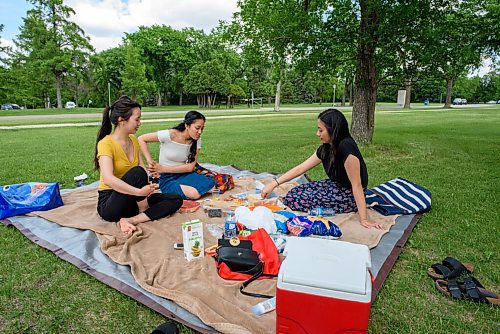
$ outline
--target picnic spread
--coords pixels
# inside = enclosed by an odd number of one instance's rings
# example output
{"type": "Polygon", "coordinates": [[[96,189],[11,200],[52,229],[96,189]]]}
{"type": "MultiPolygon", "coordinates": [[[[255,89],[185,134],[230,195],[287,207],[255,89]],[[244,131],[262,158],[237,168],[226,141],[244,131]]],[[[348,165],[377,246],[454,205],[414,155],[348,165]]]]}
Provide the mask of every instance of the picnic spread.
{"type": "MultiPolygon", "coordinates": [[[[367,325],[371,297],[370,250],[376,250],[381,238],[395,225],[398,215],[385,216],[375,210],[368,210],[368,217],[383,224],[383,229],[366,229],[360,225],[356,213],[336,214],[332,217],[315,217],[302,212],[294,212],[283,206],[279,199],[298,183],[289,182],[276,187],[274,196],[264,200],[258,196],[259,184],[273,181],[271,175],[257,180],[251,176],[234,177],[234,188],[222,193],[207,196],[197,201],[187,201],[179,211],[172,216],[138,225],[137,230],[129,237],[124,236],[116,225],[102,220],[96,212],[97,193],[95,187],[86,187],[63,194],[64,205],[53,210],[33,213],[38,217],[61,226],[93,231],[97,238],[100,250],[115,263],[128,266],[135,281],[144,290],[173,302],[199,318],[204,325],[224,333],[265,333],[274,332],[278,325],[290,326],[289,317],[300,319],[284,306],[283,301],[305,294],[312,296],[320,295],[330,301],[349,300],[361,305],[358,311],[368,315],[359,325],[361,329],[367,325]],[[294,267],[311,265],[310,275],[321,268],[345,267],[346,263],[338,262],[338,256],[318,260],[330,262],[331,267],[318,265],[315,256],[303,256],[311,245],[323,245],[326,255],[336,251],[345,255],[344,260],[357,253],[350,248],[353,244],[367,250],[347,263],[355,264],[356,277],[333,278],[329,281],[315,282],[317,291],[311,291],[308,283],[313,277],[296,273],[294,267]],[[242,268],[250,271],[236,280],[221,273],[221,264],[218,252],[224,239],[250,254],[257,253],[257,262],[244,263],[242,268]],[[278,296],[277,312],[268,312],[257,317],[250,310],[263,298],[255,298],[252,294],[269,297],[278,296]],[[231,214],[238,229],[232,238],[223,239],[228,218],[231,214]],[[192,243],[188,243],[191,235],[183,238],[183,232],[189,228],[203,236],[192,243]],[[256,241],[249,248],[247,241],[252,240],[251,234],[261,234],[267,236],[266,242],[256,241]],[[240,292],[243,283],[257,275],[243,290],[250,290],[250,296],[240,292]],[[266,252],[271,254],[261,265],[258,256],[266,252]],[[184,243],[184,250],[174,249],[175,243],[184,243]],[[288,255],[290,264],[283,266],[287,261],[283,254],[288,255]],[[286,279],[280,269],[280,265],[288,275],[286,279]],[[340,291],[340,295],[331,295],[332,291],[340,291]],[[271,273],[278,278],[264,276],[271,273]],[[344,253],[341,248],[350,249],[344,253]]],[[[241,274],[238,269],[230,268],[229,272],[241,274]]],[[[235,265],[229,253],[229,265],[235,265]]],[[[313,296],[313,305],[317,302],[313,296]]]]}

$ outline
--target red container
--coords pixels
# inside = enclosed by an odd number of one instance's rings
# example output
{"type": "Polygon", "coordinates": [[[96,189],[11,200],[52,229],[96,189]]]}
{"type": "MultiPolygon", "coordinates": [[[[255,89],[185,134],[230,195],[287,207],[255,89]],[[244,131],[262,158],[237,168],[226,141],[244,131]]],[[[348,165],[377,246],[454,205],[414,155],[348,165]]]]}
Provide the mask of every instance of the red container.
{"type": "Polygon", "coordinates": [[[370,253],[368,247],[341,241],[312,238],[296,238],[287,238],[285,253],[286,258],[282,264],[278,276],[276,310],[277,317],[276,328],[276,334],[363,333],[367,330],[370,312],[371,300],[371,278],[369,270],[371,263],[370,253]]]}

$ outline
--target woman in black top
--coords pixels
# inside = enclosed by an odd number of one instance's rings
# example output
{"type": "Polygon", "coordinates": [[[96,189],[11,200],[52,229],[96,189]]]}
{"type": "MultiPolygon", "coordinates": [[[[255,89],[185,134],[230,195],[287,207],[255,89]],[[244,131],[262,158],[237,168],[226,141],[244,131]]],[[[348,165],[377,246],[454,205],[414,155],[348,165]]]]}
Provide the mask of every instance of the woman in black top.
{"type": "Polygon", "coordinates": [[[328,177],[327,180],[310,182],[291,189],[288,194],[284,197],[283,202],[293,210],[306,211],[316,207],[322,207],[333,208],[336,213],[346,213],[358,210],[361,225],[367,228],[373,227],[381,229],[381,224],[368,220],[364,192],[368,182],[368,176],[365,163],[356,143],[350,135],[346,118],[338,109],[327,109],[319,114],[317,122],[317,135],[323,144],[305,161],[274,180],[274,181],[266,185],[261,194],[264,199],[271,193],[276,186],[295,178],[305,173],[321,163],[328,177]]]}

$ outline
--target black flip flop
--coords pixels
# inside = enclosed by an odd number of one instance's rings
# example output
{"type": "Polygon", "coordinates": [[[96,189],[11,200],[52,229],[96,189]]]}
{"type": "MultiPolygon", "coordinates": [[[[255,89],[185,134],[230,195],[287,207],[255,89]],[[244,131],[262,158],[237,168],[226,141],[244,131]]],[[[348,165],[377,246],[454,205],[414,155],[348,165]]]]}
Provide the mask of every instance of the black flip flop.
{"type": "Polygon", "coordinates": [[[449,298],[456,300],[463,299],[472,301],[478,303],[486,303],[498,307],[500,304],[500,296],[497,294],[484,288],[480,282],[473,277],[466,277],[463,282],[458,282],[453,279],[447,280],[436,280],[435,283],[436,288],[443,294],[449,298]]]}
{"type": "Polygon", "coordinates": [[[167,322],[158,326],[151,334],[178,334],[178,329],[176,324],[172,322],[167,322]]]}
{"type": "Polygon", "coordinates": [[[479,303],[487,303],[496,306],[500,306],[500,296],[497,294],[484,288],[484,286],[475,278],[471,276],[464,279],[463,285],[459,284],[462,291],[464,291],[464,296],[468,299],[474,302],[479,303]]]}
{"type": "Polygon", "coordinates": [[[435,280],[440,279],[453,279],[461,276],[465,274],[471,274],[474,268],[471,264],[466,263],[462,263],[456,259],[452,257],[447,257],[440,263],[435,263],[429,268],[427,272],[429,276],[435,280]]]}
{"type": "Polygon", "coordinates": [[[459,300],[457,299],[462,299],[465,297],[464,296],[456,280],[452,279],[448,280],[449,281],[443,280],[439,280],[439,279],[435,281],[435,285],[438,290],[443,294],[449,298],[459,300]]]}

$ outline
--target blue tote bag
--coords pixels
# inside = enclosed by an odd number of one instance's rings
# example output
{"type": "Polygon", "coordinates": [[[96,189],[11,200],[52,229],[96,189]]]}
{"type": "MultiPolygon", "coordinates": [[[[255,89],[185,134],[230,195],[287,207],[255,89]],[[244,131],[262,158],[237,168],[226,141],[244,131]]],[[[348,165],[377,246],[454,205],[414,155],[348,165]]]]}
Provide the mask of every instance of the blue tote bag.
{"type": "Polygon", "coordinates": [[[63,205],[58,183],[45,183],[29,182],[29,183],[6,185],[0,188],[0,219],[1,219],[34,211],[46,211],[63,205]]]}

